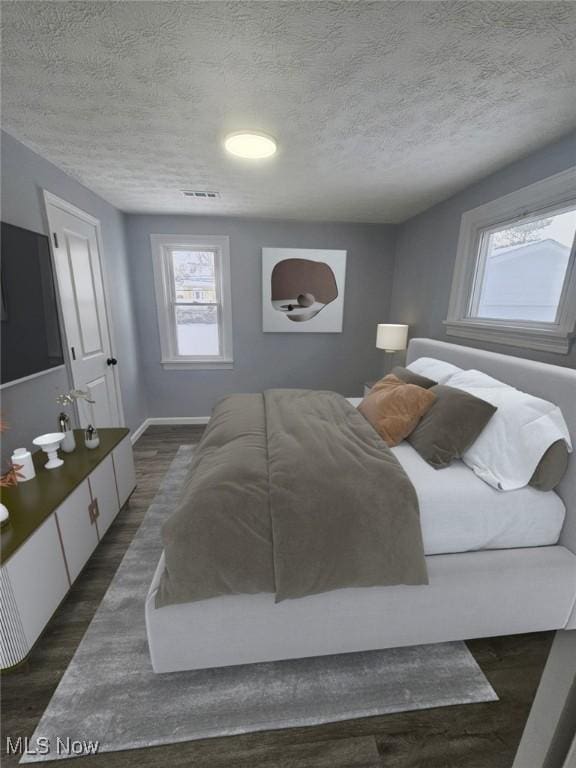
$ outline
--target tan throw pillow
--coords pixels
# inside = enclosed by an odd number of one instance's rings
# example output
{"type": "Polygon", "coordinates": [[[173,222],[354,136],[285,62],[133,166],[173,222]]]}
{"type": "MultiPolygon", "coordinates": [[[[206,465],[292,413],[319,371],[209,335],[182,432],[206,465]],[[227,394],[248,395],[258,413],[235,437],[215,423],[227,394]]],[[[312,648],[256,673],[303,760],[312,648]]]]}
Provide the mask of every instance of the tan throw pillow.
{"type": "Polygon", "coordinates": [[[367,420],[371,424],[390,447],[397,445],[410,434],[424,414],[429,410],[436,398],[431,391],[412,384],[405,384],[394,375],[390,374],[376,384],[357,408],[367,420]]]}
{"type": "Polygon", "coordinates": [[[406,384],[401,379],[392,373],[385,376],[381,379],[374,383],[374,384],[370,390],[369,394],[382,390],[390,390],[400,385],[406,384]]]}
{"type": "Polygon", "coordinates": [[[374,383],[370,390],[369,394],[378,390],[383,389],[389,388],[393,385],[396,386],[407,383],[414,383],[412,382],[407,382],[403,381],[401,377],[397,376],[394,372],[384,376],[384,377],[374,383]]]}

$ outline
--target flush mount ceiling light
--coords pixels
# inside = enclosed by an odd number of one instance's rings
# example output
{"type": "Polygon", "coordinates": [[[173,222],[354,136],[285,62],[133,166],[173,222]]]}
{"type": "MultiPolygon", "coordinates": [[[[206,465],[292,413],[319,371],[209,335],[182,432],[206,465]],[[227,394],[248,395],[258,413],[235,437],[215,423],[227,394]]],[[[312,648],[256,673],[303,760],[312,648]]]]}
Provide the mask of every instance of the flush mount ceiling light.
{"type": "Polygon", "coordinates": [[[225,138],[224,145],[226,149],[229,153],[239,157],[250,159],[258,159],[270,157],[276,153],[277,149],[277,143],[275,139],[267,134],[250,131],[242,131],[230,134],[225,138]]]}

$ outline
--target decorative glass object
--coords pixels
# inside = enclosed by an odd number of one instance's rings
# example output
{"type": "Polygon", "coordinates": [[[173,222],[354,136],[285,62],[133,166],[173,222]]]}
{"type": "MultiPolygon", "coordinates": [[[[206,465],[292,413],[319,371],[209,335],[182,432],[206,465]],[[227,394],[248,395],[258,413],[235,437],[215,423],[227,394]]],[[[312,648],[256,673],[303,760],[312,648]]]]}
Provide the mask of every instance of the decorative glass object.
{"type": "Polygon", "coordinates": [[[84,440],[86,448],[90,449],[94,449],[98,447],[100,443],[99,435],[97,429],[90,424],[85,431],[85,435],[84,440]]]}
{"type": "Polygon", "coordinates": [[[60,412],[58,420],[60,430],[64,435],[64,439],[61,445],[62,450],[67,453],[70,453],[74,451],[76,447],[76,443],[74,433],[72,429],[70,417],[65,412],[60,412]]]}

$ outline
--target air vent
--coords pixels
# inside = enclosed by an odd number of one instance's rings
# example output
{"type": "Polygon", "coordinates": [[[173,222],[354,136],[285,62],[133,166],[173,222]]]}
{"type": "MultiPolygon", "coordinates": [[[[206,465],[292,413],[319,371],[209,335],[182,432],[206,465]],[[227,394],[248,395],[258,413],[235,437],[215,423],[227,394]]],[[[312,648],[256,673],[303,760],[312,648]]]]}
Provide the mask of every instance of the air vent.
{"type": "Polygon", "coordinates": [[[191,197],[197,199],[211,200],[220,198],[220,193],[213,191],[184,190],[183,189],[182,194],[186,197],[191,197]]]}

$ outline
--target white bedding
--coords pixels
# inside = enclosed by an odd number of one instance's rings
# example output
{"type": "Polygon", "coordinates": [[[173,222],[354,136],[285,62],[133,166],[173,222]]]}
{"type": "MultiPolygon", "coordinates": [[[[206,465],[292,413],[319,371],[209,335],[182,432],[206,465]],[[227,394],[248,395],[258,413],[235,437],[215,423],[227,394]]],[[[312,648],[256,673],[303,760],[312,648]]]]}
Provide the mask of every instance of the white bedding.
{"type": "MultiPolygon", "coordinates": [[[[411,480],[418,494],[425,553],[429,555],[455,553],[484,549],[503,549],[553,545],[557,543],[565,517],[565,507],[559,496],[553,491],[543,492],[528,486],[512,491],[503,492],[495,489],[476,476],[462,461],[456,461],[449,467],[437,471],[428,465],[408,442],[391,449],[411,480]]],[[[362,398],[349,398],[350,402],[356,406],[362,398]]]]}
{"type": "Polygon", "coordinates": [[[425,462],[408,442],[391,449],[411,480],[418,494],[425,553],[428,555],[454,553],[483,549],[503,549],[553,545],[557,543],[565,517],[565,507],[559,496],[553,491],[543,492],[529,486],[513,491],[502,492],[493,488],[480,479],[460,460],[445,468],[437,471],[425,462]]]}
{"type": "MultiPolygon", "coordinates": [[[[507,527],[509,541],[504,544],[500,530],[500,545],[519,547],[427,556],[430,585],[357,588],[340,590],[275,604],[273,594],[227,596],[155,609],[155,593],[165,563],[160,559],[146,602],[146,623],[153,667],[158,672],[165,672],[340,653],[550,630],[576,630],[576,526],[568,518],[558,546],[528,546],[524,543],[512,544],[512,534],[522,505],[523,539],[527,530],[553,521],[554,531],[530,537],[529,544],[554,542],[563,512],[558,496],[528,488],[504,493],[491,488],[460,464],[437,472],[415,457],[407,443],[395,450],[424,494],[427,481],[434,478],[436,499],[440,493],[445,505],[444,526],[456,517],[463,537],[470,538],[467,528],[476,524],[470,501],[481,492],[481,524],[487,534],[490,511],[507,527]],[[438,477],[449,478],[456,469],[467,490],[455,497],[453,481],[437,484],[438,477]],[[492,505],[506,503],[506,510],[492,505]]],[[[548,397],[562,409],[572,436],[576,435],[576,417],[573,394],[576,374],[573,370],[427,339],[411,339],[407,355],[408,362],[423,356],[446,357],[464,368],[485,367],[488,373],[541,397],[548,397]]],[[[576,488],[574,458],[558,491],[566,501],[570,518],[576,488]]],[[[434,512],[434,493],[424,505],[425,541],[434,512]]],[[[493,537],[484,535],[483,541],[494,547],[493,537]]]]}
{"type": "Polygon", "coordinates": [[[565,440],[569,450],[572,449],[569,431],[560,408],[548,401],[523,392],[479,371],[472,369],[458,372],[448,379],[447,385],[469,393],[496,406],[497,410],[479,436],[463,455],[463,462],[473,470],[476,475],[493,487],[508,491],[521,488],[527,485],[547,449],[558,440],[565,440]]]}

